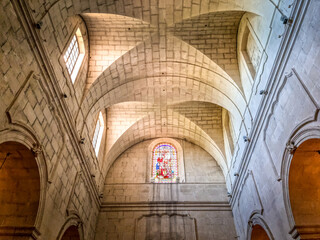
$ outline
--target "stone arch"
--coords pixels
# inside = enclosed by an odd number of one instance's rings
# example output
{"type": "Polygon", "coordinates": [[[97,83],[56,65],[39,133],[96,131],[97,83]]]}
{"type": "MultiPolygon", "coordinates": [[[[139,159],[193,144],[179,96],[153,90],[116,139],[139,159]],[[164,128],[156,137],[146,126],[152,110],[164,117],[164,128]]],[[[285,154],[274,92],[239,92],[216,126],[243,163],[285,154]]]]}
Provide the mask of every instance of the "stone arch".
{"type": "MultiPolygon", "coordinates": [[[[158,51],[158,45],[154,45],[150,40],[142,43],[133,49],[129,51],[107,68],[97,79],[91,86],[89,91],[86,95],[82,106],[84,112],[88,112],[94,105],[98,101],[102,98],[109,92],[123,85],[134,81],[152,78],[161,79],[160,82],[170,81],[170,78],[178,79],[181,78],[198,81],[207,86],[216,89],[220,94],[222,99],[229,98],[233,105],[235,105],[241,115],[245,111],[246,102],[243,94],[241,90],[230,76],[218,65],[198,50],[180,39],[173,37],[168,37],[165,41],[169,42],[175,47],[177,51],[183,49],[188,52],[188,56],[181,55],[173,58],[167,57],[165,63],[153,58],[149,59],[144,55],[138,54],[138,50],[146,52],[154,51],[158,51]]],[[[171,55],[168,49],[162,49],[166,57],[171,55]]],[[[224,107],[236,115],[233,111],[229,107],[224,107]]],[[[183,84],[179,84],[178,87],[183,87],[183,84]]]]}
{"type": "Polygon", "coordinates": [[[57,238],[55,239],[60,240],[83,240],[84,238],[84,234],[82,221],[76,213],[72,213],[67,219],[60,230],[57,238]]]}
{"type": "Polygon", "coordinates": [[[320,238],[320,213],[319,202],[320,198],[319,194],[320,186],[319,176],[320,172],[320,138],[313,138],[307,140],[302,143],[294,150],[290,166],[288,181],[288,187],[291,209],[294,222],[294,226],[291,232],[294,239],[296,239],[299,235],[301,239],[312,238],[320,238]]]}
{"type": "MultiPolygon", "coordinates": [[[[15,144],[21,147],[24,151],[28,153],[28,156],[33,157],[31,162],[32,171],[35,177],[36,183],[39,182],[39,186],[38,193],[39,195],[38,204],[34,221],[33,226],[29,227],[25,232],[23,228],[17,229],[17,232],[22,231],[22,234],[26,234],[30,233],[32,237],[37,238],[40,234],[39,230],[40,230],[44,213],[46,196],[46,192],[48,180],[48,176],[47,167],[44,155],[41,146],[33,133],[28,130],[21,127],[17,125],[7,129],[0,133],[0,147],[2,144],[11,143],[15,144]]],[[[21,162],[20,166],[23,166],[24,170],[28,173],[28,166],[26,167],[21,162]]],[[[10,230],[10,228],[7,229],[10,230]]]]}
{"type": "MultiPolygon", "coordinates": [[[[118,103],[133,101],[150,102],[150,95],[160,94],[159,89],[165,89],[166,92],[172,92],[176,93],[174,98],[167,98],[167,103],[170,104],[182,103],[188,101],[201,101],[213,103],[227,109],[235,120],[234,125],[234,129],[239,129],[243,118],[241,113],[244,109],[237,104],[237,99],[232,99],[216,88],[195,79],[182,77],[173,77],[168,77],[173,80],[184,81],[190,83],[190,86],[177,86],[173,85],[171,86],[159,83],[158,85],[153,84],[156,78],[157,80],[162,78],[153,77],[138,79],[122,84],[118,87],[110,90],[103,94],[99,93],[101,97],[95,101],[91,100],[85,103],[88,106],[83,106],[84,116],[78,116],[84,118],[85,120],[80,122],[90,122],[94,120],[92,119],[101,109],[106,108],[118,103]],[[192,89],[192,85],[199,85],[198,89],[192,89]],[[134,92],[129,90],[135,88],[134,92]]],[[[93,93],[102,89],[97,90],[90,93],[92,97],[97,95],[93,93]]]]}
{"type": "MultiPolygon", "coordinates": [[[[297,239],[299,236],[299,227],[295,220],[294,214],[292,210],[291,198],[289,189],[290,189],[289,183],[290,179],[289,177],[292,169],[291,168],[294,157],[295,152],[300,146],[307,145],[306,143],[314,141],[319,141],[320,137],[320,129],[318,125],[318,120],[317,122],[305,123],[295,129],[292,134],[288,142],[285,150],[283,155],[283,159],[281,167],[281,174],[282,184],[284,203],[290,228],[289,234],[291,234],[292,238],[297,239]]],[[[304,232],[309,233],[319,231],[315,229],[309,228],[300,229],[300,233],[304,232]]],[[[304,151],[303,147],[301,150],[304,151]]]]}
{"type": "Polygon", "coordinates": [[[0,171],[0,186],[1,191],[0,198],[0,214],[1,224],[0,231],[2,236],[18,239],[28,237],[36,237],[39,233],[36,228],[36,224],[39,208],[41,184],[40,183],[40,175],[38,169],[37,162],[34,155],[35,153],[19,142],[8,141],[0,144],[0,156],[1,160],[0,171]]]}
{"type": "Polygon", "coordinates": [[[227,81],[231,80],[242,90],[238,69],[236,49],[237,41],[237,30],[243,11],[224,11],[222,12],[214,12],[210,14],[205,14],[195,18],[191,18],[195,23],[184,22],[180,23],[176,26],[168,27],[164,31],[140,20],[135,20],[134,18],[111,14],[83,14],[85,20],[88,27],[91,41],[90,48],[90,54],[93,59],[98,59],[101,61],[91,61],[94,63],[89,69],[89,76],[88,88],[94,80],[120,57],[123,61],[118,61],[117,68],[120,68],[123,62],[127,65],[125,73],[132,73],[128,69],[129,65],[135,65],[139,61],[139,65],[132,68],[138,68],[142,71],[143,62],[151,63],[167,61],[184,62],[188,62],[192,64],[196,57],[196,63],[200,64],[199,60],[209,62],[211,68],[220,74],[225,76],[227,81]],[[123,37],[121,45],[118,49],[113,47],[114,43],[109,36],[109,32],[121,31],[122,35],[130,34],[133,27],[135,32],[140,33],[141,37],[137,38],[131,37],[132,41],[126,41],[127,37],[123,37]],[[191,23],[194,27],[194,31],[208,39],[202,37],[202,41],[207,41],[205,48],[203,43],[196,44],[185,36],[189,31],[188,27],[191,23]],[[206,21],[213,25],[206,28],[197,21],[201,22],[206,21]],[[226,53],[224,54],[216,54],[219,45],[219,51],[226,53]],[[214,40],[220,44],[210,43],[213,38],[215,35],[214,40]],[[228,28],[228,30],[221,34],[221,29],[228,28]],[[124,25],[132,25],[128,31],[124,25]],[[225,49],[221,46],[227,46],[225,49]],[[100,24],[101,20],[104,24],[100,24]],[[120,21],[124,21],[123,25],[120,21]],[[146,55],[141,52],[148,53],[146,55]],[[174,54],[171,53],[174,49],[174,54]],[[227,28],[226,23],[229,24],[227,28]],[[110,25],[107,25],[108,21],[110,25]]]}
{"type": "Polygon", "coordinates": [[[121,136],[113,145],[110,149],[106,156],[107,161],[106,168],[107,173],[113,163],[117,158],[123,152],[133,145],[145,140],[150,139],[162,137],[184,139],[193,143],[199,146],[209,153],[217,162],[222,170],[224,175],[226,176],[228,171],[225,157],[222,151],[216,144],[213,139],[204,132],[200,127],[196,125],[188,119],[176,112],[170,117],[172,118],[181,119],[180,123],[174,123],[174,121],[169,119],[165,122],[169,123],[161,126],[161,133],[157,132],[156,126],[151,123],[155,121],[155,116],[151,116],[149,115],[141,119],[134,124],[123,134],[121,136]],[[190,128],[186,128],[181,122],[185,122],[190,128]]]}
{"type": "Polygon", "coordinates": [[[249,223],[248,221],[247,235],[247,239],[250,240],[274,240],[274,238],[271,231],[266,222],[261,214],[257,213],[253,213],[250,218],[249,223]]]}
{"type": "Polygon", "coordinates": [[[85,14],[81,14],[86,24],[90,39],[90,59],[94,60],[89,61],[88,76],[86,83],[86,88],[83,95],[86,95],[92,84],[99,76],[103,72],[119,58],[132,49],[151,38],[157,30],[157,28],[144,21],[138,19],[117,14],[84,13],[85,14]],[[115,34],[119,35],[121,32],[121,36],[117,36],[118,40],[114,42],[115,34]],[[136,36],[132,36],[133,31],[136,36]],[[129,37],[131,41],[127,41],[129,37]]]}

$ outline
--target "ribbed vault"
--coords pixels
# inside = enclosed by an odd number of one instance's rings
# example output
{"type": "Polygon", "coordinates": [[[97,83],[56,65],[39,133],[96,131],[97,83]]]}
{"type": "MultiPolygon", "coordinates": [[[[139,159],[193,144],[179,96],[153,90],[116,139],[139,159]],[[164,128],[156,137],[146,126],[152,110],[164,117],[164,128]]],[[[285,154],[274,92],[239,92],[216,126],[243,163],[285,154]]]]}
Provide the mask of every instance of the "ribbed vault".
{"type": "MultiPolygon", "coordinates": [[[[144,140],[159,137],[172,137],[185,139],[200,146],[213,156],[226,174],[228,162],[225,157],[221,114],[217,116],[220,123],[216,131],[211,131],[213,126],[187,114],[183,108],[183,104],[193,104],[199,113],[202,105],[210,112],[210,106],[215,106],[227,109],[232,117],[234,128],[239,129],[242,122],[242,115],[246,106],[239,75],[236,52],[236,41],[238,25],[244,11],[229,11],[209,13],[175,22],[167,21],[163,23],[152,24],[131,17],[109,14],[97,14],[87,13],[82,15],[87,24],[90,42],[90,55],[88,81],[82,104],[82,114],[78,120],[85,123],[86,130],[90,134],[94,129],[94,122],[99,111],[106,109],[110,111],[115,104],[125,104],[129,102],[145,105],[152,105],[152,109],[128,120],[130,113],[118,115],[118,121],[123,120],[126,126],[119,130],[114,130],[114,126],[108,126],[105,165],[107,171],[116,158],[124,151],[135,144],[144,140]]],[[[128,106],[127,111],[139,112],[139,108],[128,106]]],[[[215,117],[208,113],[209,122],[215,117]]]]}
{"type": "MultiPolygon", "coordinates": [[[[106,133],[106,153],[104,166],[109,166],[126,149],[144,139],[160,137],[173,137],[185,139],[202,147],[216,159],[226,174],[228,161],[225,156],[225,132],[221,123],[222,109],[227,110],[233,131],[238,132],[243,125],[243,115],[247,106],[239,74],[238,63],[236,52],[237,44],[237,33],[240,20],[245,12],[261,13],[264,8],[265,1],[258,1],[256,7],[246,1],[229,0],[171,1],[122,0],[116,1],[68,1],[46,1],[46,14],[36,15],[41,12],[35,1],[30,2],[35,21],[49,21],[51,12],[56,14],[54,29],[58,32],[63,32],[63,26],[68,17],[80,15],[86,24],[89,36],[89,57],[87,78],[82,97],[80,110],[75,119],[79,134],[92,136],[98,113],[107,109],[107,126],[108,124],[108,111],[118,109],[119,104],[133,104],[151,106],[152,110],[144,112],[130,106],[126,110],[140,114],[126,122],[126,127],[119,131],[114,131],[111,126],[106,133]],[[202,121],[188,113],[189,106],[208,115],[208,120],[202,121]],[[59,9],[67,9],[62,13],[59,17],[59,9]],[[217,119],[218,124],[214,125],[212,119],[217,119]]],[[[128,113],[123,113],[119,118],[128,119],[128,113]]]]}
{"type": "Polygon", "coordinates": [[[137,45],[150,38],[152,34],[156,31],[156,28],[147,23],[137,19],[120,15],[108,14],[85,14],[82,15],[86,23],[90,37],[90,54],[89,69],[87,82],[88,88],[96,78],[108,67],[116,60],[137,45]]]}
{"type": "MultiPolygon", "coordinates": [[[[94,114],[91,109],[96,108],[95,105],[106,106],[110,106],[110,101],[108,96],[110,91],[116,91],[117,87],[121,87],[121,93],[133,94],[130,89],[135,89],[159,87],[164,87],[169,89],[161,89],[168,92],[170,88],[185,89],[190,89],[188,99],[179,99],[176,94],[168,95],[167,99],[174,98],[181,101],[194,99],[191,93],[201,92],[200,95],[206,94],[213,95],[206,98],[215,99],[214,103],[227,109],[241,122],[241,115],[246,105],[243,95],[241,91],[231,77],[216,64],[202,53],[186,43],[174,37],[167,38],[167,41],[162,43],[160,38],[156,37],[153,41],[149,40],[139,45],[125,54],[104,71],[94,83],[87,94],[82,107],[84,113],[94,114]],[[123,91],[124,85],[130,83],[128,91],[123,91]]],[[[156,96],[152,96],[152,92],[148,91],[148,96],[151,101],[156,96]]],[[[132,101],[132,99],[126,99],[126,101],[132,101]]]]}

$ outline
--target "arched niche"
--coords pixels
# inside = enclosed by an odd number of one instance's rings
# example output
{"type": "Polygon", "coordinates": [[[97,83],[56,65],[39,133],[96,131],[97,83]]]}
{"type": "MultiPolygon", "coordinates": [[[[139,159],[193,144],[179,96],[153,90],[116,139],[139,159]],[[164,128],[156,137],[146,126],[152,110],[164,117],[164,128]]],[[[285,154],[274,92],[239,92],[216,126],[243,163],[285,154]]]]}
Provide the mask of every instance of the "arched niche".
{"type": "Polygon", "coordinates": [[[293,237],[303,239],[320,239],[320,180],[319,176],[320,174],[320,139],[308,139],[299,145],[294,151],[289,171],[288,183],[290,204],[295,225],[294,227],[295,233],[293,237]]]}
{"type": "Polygon", "coordinates": [[[57,240],[83,240],[84,238],[83,222],[82,221],[80,218],[78,213],[73,211],[69,212],[69,214],[70,214],[61,228],[56,239],[57,240]]]}
{"type": "Polygon", "coordinates": [[[258,225],[255,225],[252,227],[251,238],[249,239],[254,240],[270,240],[270,238],[269,238],[267,233],[262,226],[258,225]]]}
{"type": "Polygon", "coordinates": [[[25,146],[23,144],[9,141],[0,144],[0,239],[24,239],[34,237],[38,234],[36,227],[36,223],[40,199],[40,176],[35,154],[25,146]]]}
{"type": "Polygon", "coordinates": [[[176,182],[185,182],[185,174],[184,159],[183,150],[179,142],[171,138],[158,138],[153,141],[150,144],[148,148],[148,153],[147,170],[148,168],[147,175],[147,182],[153,182],[152,175],[152,169],[153,153],[154,147],[161,143],[167,143],[171,144],[176,148],[177,152],[178,169],[179,173],[179,181],[176,182]]]}
{"type": "Polygon", "coordinates": [[[268,226],[264,218],[260,213],[254,212],[253,212],[248,222],[247,235],[247,239],[250,240],[273,240],[276,238],[274,238],[270,228],[268,226]]]}
{"type": "Polygon", "coordinates": [[[74,225],[73,225],[69,227],[64,233],[61,239],[62,240],[80,240],[80,235],[78,229],[78,227],[74,225]]]}

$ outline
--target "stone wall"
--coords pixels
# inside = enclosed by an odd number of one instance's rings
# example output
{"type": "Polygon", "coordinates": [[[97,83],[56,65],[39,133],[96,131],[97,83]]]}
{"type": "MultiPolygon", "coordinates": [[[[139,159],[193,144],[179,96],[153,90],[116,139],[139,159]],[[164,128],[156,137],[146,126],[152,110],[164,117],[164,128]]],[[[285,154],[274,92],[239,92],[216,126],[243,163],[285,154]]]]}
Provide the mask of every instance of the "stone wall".
{"type": "Polygon", "coordinates": [[[135,145],[124,152],[114,163],[108,173],[104,188],[104,197],[96,231],[96,239],[141,239],[145,237],[152,237],[152,239],[163,239],[167,234],[181,236],[189,236],[185,239],[196,239],[193,234],[197,234],[198,239],[231,239],[236,236],[233,227],[232,215],[229,207],[224,178],[221,170],[216,161],[205,151],[198,146],[183,140],[176,139],[184,151],[177,154],[183,154],[185,171],[185,183],[165,184],[150,183],[150,177],[147,164],[151,164],[148,151],[152,140],[144,141],[135,145]],[[182,226],[177,226],[179,220],[182,226]]]}
{"type": "MultiPolygon", "coordinates": [[[[153,227],[155,221],[168,225],[186,220],[188,226],[197,226],[199,239],[233,239],[237,234],[240,239],[249,239],[252,224],[259,224],[266,229],[271,239],[291,239],[291,232],[296,233],[288,195],[288,180],[290,161],[295,148],[308,138],[319,138],[319,120],[318,115],[320,94],[319,75],[319,32],[318,14],[320,7],[318,0],[293,1],[289,0],[277,1],[266,0],[254,1],[155,1],[84,1],[2,0],[0,6],[0,143],[15,141],[24,145],[35,154],[40,178],[40,203],[35,226],[40,234],[39,239],[57,239],[71,222],[83,230],[82,239],[94,239],[96,230],[96,238],[134,238],[135,226],[140,234],[145,225],[151,229],[147,234],[162,233],[167,236],[168,232],[153,227]],[[139,167],[141,162],[147,167],[146,140],[162,134],[192,141],[196,146],[184,140],[179,140],[185,152],[186,182],[181,184],[157,185],[149,183],[145,168],[139,167]],[[120,102],[133,101],[157,102],[168,103],[146,119],[144,114],[131,117],[137,124],[119,124],[111,119],[113,109],[109,112],[104,109],[120,102]],[[73,86],[63,60],[64,51],[78,26],[84,38],[86,54],[78,77],[73,86]],[[92,29],[94,47],[89,55],[89,34],[82,17],[92,26],[91,20],[100,19],[97,13],[110,13],[127,16],[109,16],[115,25],[132,24],[121,28],[121,36],[108,36],[109,32],[92,29]],[[206,105],[207,116],[191,116],[182,106],[176,113],[168,105],[190,101],[217,103],[228,110],[230,133],[216,126],[228,125],[228,121],[223,122],[221,107],[206,105]],[[95,156],[91,141],[99,110],[103,113],[104,118],[116,133],[102,142],[99,157],[95,156]],[[217,29],[224,19],[232,32],[208,31],[217,39],[187,39],[188,27],[195,26],[201,34],[207,31],[203,24],[210,19],[220,19],[217,29]],[[280,19],[282,15],[292,16],[293,24],[283,24],[280,19]],[[228,188],[237,233],[233,229],[233,220],[226,193],[228,188]],[[232,10],[236,20],[227,14],[223,17],[214,12],[232,10]],[[237,29],[232,25],[240,22],[237,40],[231,39],[237,29]],[[125,42],[126,47],[115,46],[115,37],[125,42]],[[234,83],[227,72],[237,79],[237,64],[241,81],[234,83]],[[113,45],[104,52],[99,52],[100,44],[113,45]],[[212,155],[220,156],[216,159],[223,168],[225,179],[212,155]],[[112,142],[115,154],[107,155],[108,147],[112,142]],[[132,39],[133,25],[142,27],[135,30],[139,35],[132,39]],[[125,128],[129,128],[127,134],[116,140],[125,128]],[[219,115],[219,119],[204,120],[211,115],[219,115]],[[109,170],[112,157],[116,158],[122,154],[109,170]],[[100,203],[99,194],[103,202],[97,225],[100,203]],[[241,57],[241,51],[247,51],[248,59],[241,57]],[[226,152],[220,151],[215,146],[228,148],[226,152]],[[102,57],[107,53],[112,55],[109,60],[102,57]],[[134,51],[128,51],[135,45],[140,45],[134,51]],[[241,44],[247,31],[246,44],[241,44]],[[215,48],[219,42],[224,49],[215,48]],[[181,39],[190,40],[190,46],[181,39]],[[95,53],[98,59],[89,59],[95,53]],[[104,71],[114,59],[116,62],[104,71]],[[217,144],[210,138],[217,137],[217,144]],[[237,57],[234,51],[237,42],[237,57]],[[83,145],[78,141],[84,137],[83,145]],[[125,51],[130,52],[119,58],[125,51]],[[96,82],[91,82],[100,74],[96,82]]],[[[171,232],[178,235],[197,232],[178,229],[171,232]]]]}
{"type": "MultiPolygon", "coordinates": [[[[293,24],[287,27],[285,37],[278,53],[280,57],[275,59],[276,62],[269,76],[273,81],[264,88],[268,92],[260,106],[256,125],[252,130],[250,142],[246,143],[243,154],[237,156],[237,161],[241,164],[233,171],[241,176],[235,178],[232,189],[233,195],[231,201],[237,232],[241,239],[249,239],[252,224],[260,224],[269,234],[270,239],[292,239],[296,233],[294,219],[292,214],[288,192],[288,176],[290,172],[290,163],[294,149],[304,141],[311,138],[320,138],[318,129],[319,123],[318,113],[320,104],[319,98],[320,94],[319,81],[319,32],[320,26],[317,20],[317,13],[320,8],[319,2],[314,0],[296,3],[300,12],[292,12],[293,24]]],[[[268,46],[266,51],[272,52],[272,46],[268,46]]],[[[283,3],[284,10],[288,6],[283,3]]]]}
{"type": "MultiPolygon", "coordinates": [[[[96,220],[98,215],[99,203],[97,188],[88,169],[88,164],[82,161],[87,161],[77,142],[79,138],[72,124],[79,109],[79,105],[82,95],[81,89],[86,78],[86,67],[88,59],[88,53],[84,61],[83,66],[75,83],[76,88],[73,87],[67,71],[64,64],[60,65],[63,58],[63,50],[78,26],[81,30],[87,47],[88,37],[84,23],[79,17],[69,18],[61,32],[52,28],[45,19],[42,26],[46,29],[37,30],[21,11],[29,9],[15,1],[3,0],[0,5],[1,24],[0,51],[0,94],[1,98],[0,111],[0,143],[11,141],[18,142],[24,145],[35,154],[40,177],[40,191],[39,206],[34,207],[38,210],[35,224],[36,230],[34,234],[40,234],[39,239],[56,239],[63,229],[71,223],[79,225],[83,235],[83,239],[93,239],[96,220]],[[62,98],[61,93],[66,93],[67,98],[62,98]],[[31,35],[38,31],[39,35],[31,35]],[[41,41],[35,38],[41,37],[41,41]],[[45,61],[50,58],[50,62],[45,61]]],[[[7,224],[2,222],[0,227],[2,234],[7,224]]],[[[26,177],[26,173],[21,177],[26,177]]]]}

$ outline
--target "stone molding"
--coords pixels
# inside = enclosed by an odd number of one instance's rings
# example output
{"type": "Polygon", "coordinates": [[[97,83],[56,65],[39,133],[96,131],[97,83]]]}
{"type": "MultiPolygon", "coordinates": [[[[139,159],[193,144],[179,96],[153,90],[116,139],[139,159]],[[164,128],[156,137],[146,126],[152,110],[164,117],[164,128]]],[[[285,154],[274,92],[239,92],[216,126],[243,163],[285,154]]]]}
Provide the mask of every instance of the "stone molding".
{"type": "Polygon", "coordinates": [[[84,240],[84,235],[83,222],[80,218],[78,213],[75,211],[71,212],[70,212],[68,217],[67,217],[65,222],[62,226],[58,234],[58,238],[57,236],[56,240],[61,240],[65,232],[66,231],[67,231],[69,227],[74,226],[76,226],[78,229],[78,231],[80,238],[79,240],[84,240]]]}
{"type": "Polygon", "coordinates": [[[2,236],[6,236],[11,239],[11,238],[13,239],[16,237],[29,237],[29,239],[33,239],[36,240],[40,236],[40,232],[34,227],[23,226],[19,227],[11,226],[1,226],[0,229],[0,237],[2,236]]]}
{"type": "Polygon", "coordinates": [[[273,236],[271,231],[266,222],[261,214],[257,213],[253,213],[248,221],[247,230],[246,237],[247,235],[246,239],[251,240],[251,237],[253,226],[258,225],[262,227],[264,229],[268,236],[270,240],[274,240],[275,239],[273,236]]]}
{"type": "Polygon", "coordinates": [[[149,212],[153,210],[165,212],[190,211],[231,211],[231,208],[228,202],[184,202],[161,201],[157,202],[142,202],[120,203],[114,203],[104,202],[101,207],[100,212],[105,212],[126,211],[145,211],[149,212]]]}
{"type": "Polygon", "coordinates": [[[320,225],[296,225],[291,229],[289,233],[292,237],[294,239],[298,239],[302,240],[307,239],[305,240],[316,239],[320,239],[320,225]]]}
{"type": "MultiPolygon", "coordinates": [[[[35,160],[38,166],[39,175],[40,179],[40,196],[38,209],[35,221],[33,228],[35,229],[40,229],[44,213],[47,193],[48,179],[48,175],[46,161],[45,157],[42,151],[38,152],[40,153],[35,154],[35,160]]],[[[25,146],[31,151],[33,151],[34,146],[38,146],[39,144],[37,140],[34,135],[24,129],[17,126],[12,126],[12,127],[3,131],[0,131],[0,144],[11,141],[20,143],[25,146]]],[[[38,230],[37,231],[34,233],[38,233],[38,230]]]]}

